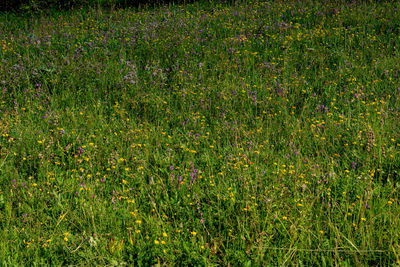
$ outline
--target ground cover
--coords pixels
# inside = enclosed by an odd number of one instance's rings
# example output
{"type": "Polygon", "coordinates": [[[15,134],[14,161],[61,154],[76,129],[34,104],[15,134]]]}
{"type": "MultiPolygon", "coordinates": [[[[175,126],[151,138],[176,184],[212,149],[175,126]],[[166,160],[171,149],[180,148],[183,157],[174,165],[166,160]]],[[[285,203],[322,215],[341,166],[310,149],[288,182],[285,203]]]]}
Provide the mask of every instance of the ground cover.
{"type": "Polygon", "coordinates": [[[228,5],[214,3],[164,6],[150,9],[78,10],[30,16],[8,13],[0,14],[0,262],[4,265],[158,265],[256,266],[267,265],[400,265],[400,210],[399,206],[400,170],[400,109],[399,56],[400,6],[398,2],[360,3],[253,1],[228,5]]]}

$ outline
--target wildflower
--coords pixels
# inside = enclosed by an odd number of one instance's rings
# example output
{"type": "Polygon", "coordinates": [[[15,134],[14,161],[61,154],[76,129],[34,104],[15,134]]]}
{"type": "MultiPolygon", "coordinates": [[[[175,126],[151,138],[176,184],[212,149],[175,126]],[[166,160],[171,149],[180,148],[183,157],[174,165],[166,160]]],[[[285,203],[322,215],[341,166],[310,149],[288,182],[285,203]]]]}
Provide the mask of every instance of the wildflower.
{"type": "Polygon", "coordinates": [[[354,170],[356,170],[356,167],[357,163],[353,161],[352,164],[353,171],[354,170]]]}
{"type": "Polygon", "coordinates": [[[192,234],[190,235],[196,236],[197,234],[198,233],[194,231],[190,233],[192,234]]]}
{"type": "Polygon", "coordinates": [[[160,242],[158,240],[154,240],[154,244],[159,245],[160,242]]]}
{"type": "Polygon", "coordinates": [[[68,236],[71,235],[67,232],[65,233],[64,234],[64,239],[67,243],[69,239],[68,240],[68,236]]]}

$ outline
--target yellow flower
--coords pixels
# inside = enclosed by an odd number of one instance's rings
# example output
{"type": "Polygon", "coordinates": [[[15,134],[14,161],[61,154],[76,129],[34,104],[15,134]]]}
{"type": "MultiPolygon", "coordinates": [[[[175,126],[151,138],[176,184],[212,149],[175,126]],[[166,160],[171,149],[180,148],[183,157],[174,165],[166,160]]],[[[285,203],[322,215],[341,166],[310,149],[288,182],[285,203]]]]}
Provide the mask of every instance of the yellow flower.
{"type": "Polygon", "coordinates": [[[194,231],[190,233],[193,235],[194,236],[198,235],[197,234],[197,232],[194,231]]]}
{"type": "Polygon", "coordinates": [[[167,237],[168,235],[165,231],[163,234],[163,237],[167,237]]]}
{"type": "Polygon", "coordinates": [[[154,244],[159,245],[160,242],[158,240],[154,240],[154,244]]]}

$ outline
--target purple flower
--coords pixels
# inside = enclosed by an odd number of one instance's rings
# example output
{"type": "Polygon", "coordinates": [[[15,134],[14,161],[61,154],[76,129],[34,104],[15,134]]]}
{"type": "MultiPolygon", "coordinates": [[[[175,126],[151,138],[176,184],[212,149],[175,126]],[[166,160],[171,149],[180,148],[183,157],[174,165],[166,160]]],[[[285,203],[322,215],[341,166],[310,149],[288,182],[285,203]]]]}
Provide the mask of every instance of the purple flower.
{"type": "Polygon", "coordinates": [[[286,90],[280,86],[282,85],[278,83],[276,89],[277,96],[278,95],[282,97],[286,96],[285,95],[284,91],[286,90]]]}
{"type": "Polygon", "coordinates": [[[180,176],[178,176],[178,189],[180,189],[180,186],[182,181],[182,177],[180,176]]]}

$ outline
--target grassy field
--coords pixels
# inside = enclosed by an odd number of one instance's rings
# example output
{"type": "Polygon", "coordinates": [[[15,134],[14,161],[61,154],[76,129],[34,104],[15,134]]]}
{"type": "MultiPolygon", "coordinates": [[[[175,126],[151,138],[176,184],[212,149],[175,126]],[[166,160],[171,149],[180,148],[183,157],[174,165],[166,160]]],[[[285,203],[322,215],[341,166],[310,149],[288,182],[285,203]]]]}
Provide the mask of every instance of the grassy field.
{"type": "Polygon", "coordinates": [[[206,4],[172,5],[155,8],[110,10],[92,9],[29,16],[7,13],[0,15],[0,266],[59,265],[267,266],[271,265],[332,266],[378,265],[393,266],[400,264],[400,77],[400,2],[338,4],[333,1],[278,1],[260,2],[254,1],[234,4],[206,4]]]}

